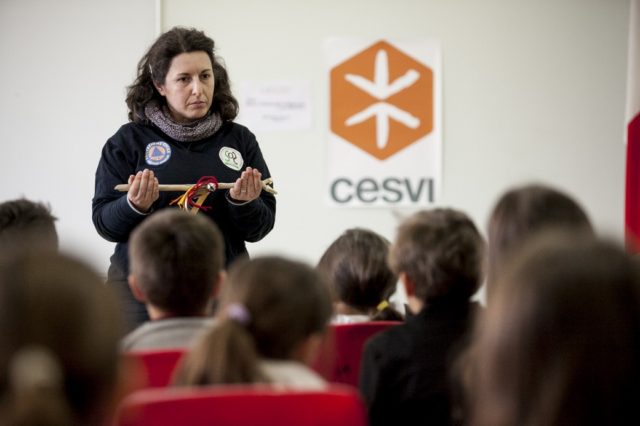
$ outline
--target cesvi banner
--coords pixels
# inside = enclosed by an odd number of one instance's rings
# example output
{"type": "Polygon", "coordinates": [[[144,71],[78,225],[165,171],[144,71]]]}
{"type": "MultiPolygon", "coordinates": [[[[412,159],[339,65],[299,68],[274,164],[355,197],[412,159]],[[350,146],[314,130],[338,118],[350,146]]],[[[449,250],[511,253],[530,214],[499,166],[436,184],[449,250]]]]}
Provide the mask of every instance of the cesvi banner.
{"type": "Polygon", "coordinates": [[[424,206],[436,203],[441,179],[441,57],[439,44],[433,41],[414,41],[400,42],[336,38],[325,42],[325,52],[330,78],[330,133],[328,147],[328,201],[331,205],[348,207],[359,206],[424,206]]]}

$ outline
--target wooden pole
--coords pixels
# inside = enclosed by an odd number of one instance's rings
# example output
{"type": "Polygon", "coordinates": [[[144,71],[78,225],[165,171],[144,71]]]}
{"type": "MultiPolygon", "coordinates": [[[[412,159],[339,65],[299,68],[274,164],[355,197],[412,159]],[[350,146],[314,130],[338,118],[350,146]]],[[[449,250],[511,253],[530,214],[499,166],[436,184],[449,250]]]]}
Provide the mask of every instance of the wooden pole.
{"type": "MultiPolygon", "coordinates": [[[[159,184],[159,191],[178,192],[185,192],[194,185],[191,184],[159,184]]],[[[269,185],[273,182],[271,178],[263,180],[261,183],[263,190],[274,195],[278,193],[269,185]]],[[[129,188],[129,184],[120,184],[116,185],[114,189],[121,192],[128,192],[129,188]]],[[[234,187],[234,183],[218,183],[218,189],[229,189],[234,187]]],[[[214,190],[209,190],[212,192],[214,190]]]]}

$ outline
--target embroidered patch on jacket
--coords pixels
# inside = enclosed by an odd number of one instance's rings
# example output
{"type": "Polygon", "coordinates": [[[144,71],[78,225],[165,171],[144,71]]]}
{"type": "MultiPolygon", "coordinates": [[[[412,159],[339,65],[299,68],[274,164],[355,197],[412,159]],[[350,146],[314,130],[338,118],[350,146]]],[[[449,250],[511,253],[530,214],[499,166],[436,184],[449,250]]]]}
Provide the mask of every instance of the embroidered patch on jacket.
{"type": "Polygon", "coordinates": [[[228,167],[234,170],[239,171],[242,167],[244,163],[243,159],[239,151],[229,147],[223,147],[219,152],[219,156],[222,162],[228,167]]]}
{"type": "Polygon", "coordinates": [[[160,165],[166,162],[170,159],[171,155],[171,148],[166,142],[162,141],[152,142],[146,146],[145,159],[146,163],[152,166],[160,165]]]}

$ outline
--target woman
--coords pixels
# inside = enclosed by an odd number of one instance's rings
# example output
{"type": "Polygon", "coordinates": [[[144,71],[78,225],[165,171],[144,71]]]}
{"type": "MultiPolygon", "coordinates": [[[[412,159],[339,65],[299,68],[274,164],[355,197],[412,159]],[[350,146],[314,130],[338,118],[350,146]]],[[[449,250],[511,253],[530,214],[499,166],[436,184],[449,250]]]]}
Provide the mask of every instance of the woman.
{"type": "Polygon", "coordinates": [[[214,42],[201,31],[176,27],[161,35],[139,62],[137,79],[128,91],[127,101],[130,122],[121,127],[105,144],[96,174],[95,195],[93,201],[93,221],[100,235],[116,244],[108,274],[108,281],[119,288],[124,297],[126,314],[132,327],[148,318],[144,306],[134,299],[126,282],[128,271],[127,241],[132,230],[152,212],[167,207],[180,193],[159,192],[158,184],[193,184],[204,176],[214,176],[221,182],[235,183],[230,190],[213,192],[204,202],[200,214],[205,214],[217,223],[225,239],[227,265],[246,252],[245,241],[255,242],[263,238],[273,227],[275,218],[275,197],[261,190],[261,180],[271,176],[254,135],[244,127],[232,122],[238,111],[238,103],[231,93],[226,70],[214,54],[214,42]],[[114,186],[126,182],[131,186],[127,194],[116,192],[114,186]]]}
{"type": "Polygon", "coordinates": [[[307,366],[314,360],[331,315],[331,305],[329,293],[319,273],[302,263],[278,257],[263,257],[236,263],[231,267],[220,298],[220,309],[216,316],[216,323],[196,344],[180,367],[176,379],[177,385],[196,385],[250,383],[273,383],[295,389],[318,390],[326,388],[326,382],[307,366]]]}

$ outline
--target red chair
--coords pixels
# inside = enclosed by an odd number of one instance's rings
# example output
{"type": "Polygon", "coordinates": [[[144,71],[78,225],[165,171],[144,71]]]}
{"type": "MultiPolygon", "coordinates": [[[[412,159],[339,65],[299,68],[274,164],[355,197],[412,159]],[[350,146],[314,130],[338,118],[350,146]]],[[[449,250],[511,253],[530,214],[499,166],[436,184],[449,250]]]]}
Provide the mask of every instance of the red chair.
{"type": "Polygon", "coordinates": [[[279,389],[275,387],[243,385],[180,388],[150,389],[141,390],[130,395],[121,403],[116,416],[115,426],[233,426],[285,426],[290,425],[327,426],[365,426],[367,422],[365,406],[355,390],[346,386],[332,385],[323,391],[299,391],[279,389]]]}
{"type": "Polygon", "coordinates": [[[402,323],[397,321],[374,321],[370,322],[347,324],[331,324],[315,362],[312,366],[314,370],[323,376],[329,382],[346,384],[357,387],[359,378],[361,358],[364,345],[370,337],[390,327],[400,324],[402,323]]]}
{"type": "Polygon", "coordinates": [[[131,363],[138,374],[140,385],[135,388],[164,387],[168,386],[171,381],[173,373],[178,363],[187,350],[177,348],[176,349],[158,350],[133,351],[124,353],[125,361],[131,363]]]}

